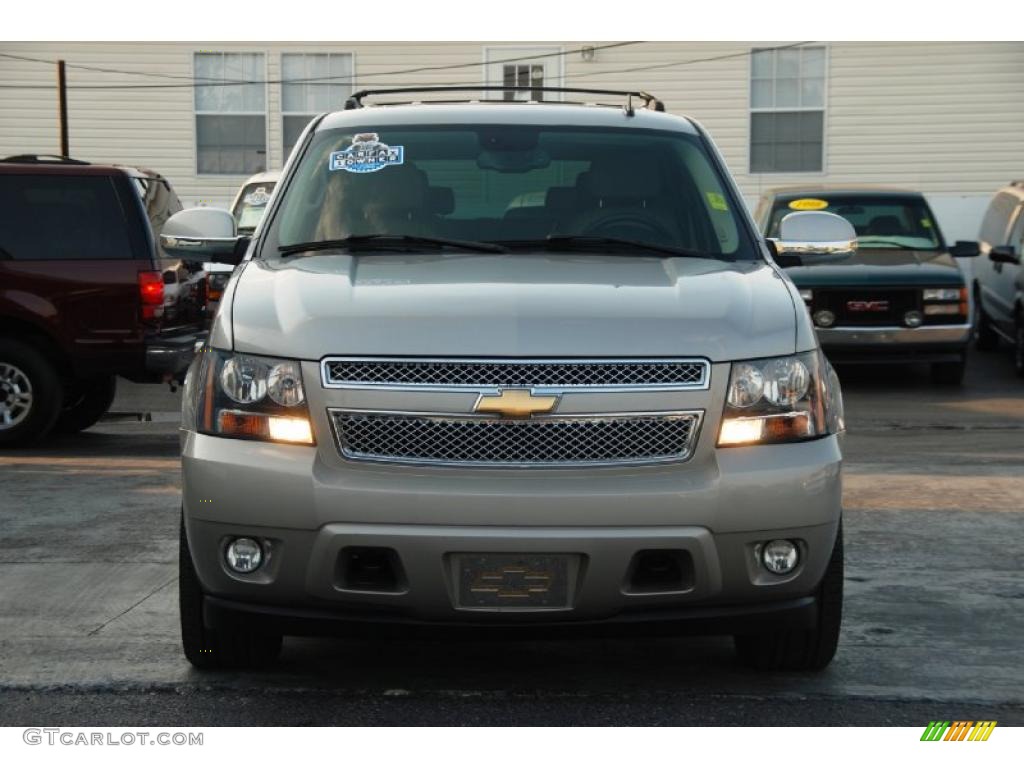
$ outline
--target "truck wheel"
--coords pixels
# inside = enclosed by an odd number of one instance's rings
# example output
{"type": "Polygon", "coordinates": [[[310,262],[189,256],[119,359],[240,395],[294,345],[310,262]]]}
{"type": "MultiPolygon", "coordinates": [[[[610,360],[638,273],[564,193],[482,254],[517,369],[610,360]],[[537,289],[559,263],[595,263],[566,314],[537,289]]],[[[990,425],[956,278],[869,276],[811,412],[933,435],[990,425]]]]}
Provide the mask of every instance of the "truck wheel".
{"type": "Polygon", "coordinates": [[[94,425],[110,408],[116,394],[116,377],[111,376],[93,380],[74,382],[70,402],[66,402],[55,426],[55,430],[62,433],[77,433],[94,425]]]}
{"type": "Polygon", "coordinates": [[[1016,326],[1015,331],[1014,359],[1016,374],[1021,377],[1024,377],[1024,319],[1019,319],[1016,326]]]}
{"type": "Polygon", "coordinates": [[[844,559],[842,523],[840,523],[834,548],[824,577],[816,593],[819,614],[817,627],[813,630],[792,630],[752,635],[738,635],[734,638],[737,654],[742,663],[762,671],[785,670],[820,670],[828,666],[835,654],[838,644],[842,616],[844,559]]]}
{"type": "Polygon", "coordinates": [[[184,654],[189,662],[198,669],[250,668],[265,666],[275,661],[280,652],[283,638],[279,635],[254,634],[250,631],[243,632],[220,628],[215,631],[205,626],[203,620],[203,594],[192,560],[182,519],[179,537],[179,600],[181,635],[184,654]]]}
{"type": "Polygon", "coordinates": [[[931,375],[932,381],[936,384],[944,386],[956,386],[962,384],[966,369],[966,354],[964,354],[959,361],[935,363],[931,364],[931,375]]]}
{"type": "Polygon", "coordinates": [[[36,349],[22,342],[0,337],[0,446],[12,446],[29,444],[43,438],[52,428],[61,411],[63,392],[57,373],[52,363],[36,349]]]}
{"type": "Polygon", "coordinates": [[[980,351],[991,351],[997,349],[999,342],[999,337],[981,306],[980,297],[976,291],[974,299],[973,324],[974,328],[973,332],[974,336],[975,347],[980,351]]]}

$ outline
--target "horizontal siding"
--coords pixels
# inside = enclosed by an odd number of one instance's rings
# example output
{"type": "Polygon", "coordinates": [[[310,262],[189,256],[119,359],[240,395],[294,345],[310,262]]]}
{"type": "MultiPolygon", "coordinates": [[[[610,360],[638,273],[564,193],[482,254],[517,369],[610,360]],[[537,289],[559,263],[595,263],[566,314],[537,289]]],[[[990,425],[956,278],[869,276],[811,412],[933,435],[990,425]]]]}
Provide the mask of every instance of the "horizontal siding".
{"type": "MultiPolygon", "coordinates": [[[[1024,178],[1024,43],[828,43],[825,172],[814,174],[748,174],[749,110],[749,59],[745,56],[698,62],[691,60],[727,56],[778,43],[651,43],[597,51],[591,62],[574,52],[563,59],[566,85],[612,89],[641,88],[659,95],[669,110],[696,117],[710,131],[748,200],[778,184],[864,182],[916,187],[933,194],[983,196],[1015,176],[1024,178]],[[667,63],[674,66],[632,73],[619,71],[667,63]]],[[[265,52],[268,79],[280,79],[281,52],[353,52],[357,87],[443,84],[480,86],[484,76],[484,50],[490,45],[493,57],[502,57],[504,47],[530,44],[471,42],[355,43],[0,43],[0,52],[50,59],[65,58],[69,63],[160,74],[166,84],[189,83],[194,50],[265,52]],[[447,65],[473,61],[465,68],[401,75],[383,74],[393,70],[447,65]]],[[[72,155],[89,160],[122,162],[155,168],[169,177],[185,200],[223,201],[232,197],[242,177],[196,175],[195,170],[193,94],[189,87],[138,90],[69,91],[69,117],[72,155]]],[[[55,75],[53,66],[0,58],[0,85],[40,85],[40,90],[0,89],[0,154],[58,151],[55,75]]],[[[268,167],[283,164],[279,85],[267,85],[268,167]]],[[[136,76],[68,69],[70,86],[142,83],[136,76]]],[[[538,43],[576,49],[580,43],[538,43]]]]}

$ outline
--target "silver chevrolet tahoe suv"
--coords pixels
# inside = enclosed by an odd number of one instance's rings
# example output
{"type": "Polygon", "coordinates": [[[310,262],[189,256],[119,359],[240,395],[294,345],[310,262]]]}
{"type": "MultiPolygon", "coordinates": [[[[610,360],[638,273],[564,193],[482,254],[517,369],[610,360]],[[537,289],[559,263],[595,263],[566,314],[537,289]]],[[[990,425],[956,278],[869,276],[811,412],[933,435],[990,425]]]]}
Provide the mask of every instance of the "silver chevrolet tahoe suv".
{"type": "Polygon", "coordinates": [[[230,213],[207,208],[184,211],[166,224],[162,243],[168,251],[236,264],[208,340],[187,376],[182,423],[181,629],[185,655],[197,668],[255,666],[275,659],[284,635],[387,627],[508,635],[639,630],[732,634],[741,660],[759,669],[821,669],[838,646],[842,598],[841,454],[842,404],[838,380],[822,353],[800,296],[777,262],[847,257],[857,243],[850,224],[828,212],[797,212],[788,217],[776,242],[760,237],[712,141],[694,120],[671,115],[647,93],[602,93],[602,103],[530,102],[480,103],[432,102],[365,104],[366,91],[350,99],[345,110],[313,119],[294,150],[261,223],[251,236],[237,236],[230,213]]]}

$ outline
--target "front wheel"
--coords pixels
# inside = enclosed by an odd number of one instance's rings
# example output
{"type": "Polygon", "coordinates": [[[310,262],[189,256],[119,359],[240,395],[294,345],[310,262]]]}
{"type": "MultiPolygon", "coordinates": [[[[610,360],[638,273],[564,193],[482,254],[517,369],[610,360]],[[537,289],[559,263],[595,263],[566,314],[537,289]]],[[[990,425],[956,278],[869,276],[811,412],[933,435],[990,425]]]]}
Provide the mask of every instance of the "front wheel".
{"type": "Polygon", "coordinates": [[[974,307],[972,320],[975,348],[981,351],[990,351],[996,349],[999,343],[999,337],[981,305],[980,295],[976,293],[974,297],[974,307]]]}
{"type": "Polygon", "coordinates": [[[818,602],[818,623],[814,630],[788,630],[771,633],[740,635],[735,636],[735,647],[740,661],[746,665],[762,671],[787,670],[820,670],[829,665],[837,650],[842,617],[844,560],[842,524],[840,524],[830,561],[816,595],[818,602]]]}
{"type": "Polygon", "coordinates": [[[1024,377],[1024,318],[1019,318],[1015,330],[1014,358],[1015,364],[1015,369],[1018,376],[1024,377]]]}
{"type": "Polygon", "coordinates": [[[282,637],[278,634],[264,634],[229,628],[220,628],[213,630],[205,626],[203,619],[203,593],[193,564],[184,524],[182,519],[179,537],[179,600],[181,635],[184,654],[189,662],[198,669],[254,668],[268,665],[277,659],[282,645],[282,637]]]}

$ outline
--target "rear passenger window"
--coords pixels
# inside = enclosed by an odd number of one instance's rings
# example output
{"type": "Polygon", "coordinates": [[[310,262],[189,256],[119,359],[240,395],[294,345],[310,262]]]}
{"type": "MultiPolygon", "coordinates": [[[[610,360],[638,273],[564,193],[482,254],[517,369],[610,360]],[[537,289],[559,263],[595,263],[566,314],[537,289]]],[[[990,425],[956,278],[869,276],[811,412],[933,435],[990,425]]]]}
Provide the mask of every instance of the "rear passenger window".
{"type": "Polygon", "coordinates": [[[991,246],[997,246],[1006,244],[1007,231],[1011,215],[1015,208],[1018,201],[1015,197],[1001,192],[993,198],[984,217],[979,234],[979,239],[991,246]]]}
{"type": "Polygon", "coordinates": [[[128,238],[125,220],[112,182],[109,178],[85,176],[0,175],[0,211],[4,221],[0,231],[0,258],[19,260],[86,260],[131,259],[133,254],[128,238]]]}

